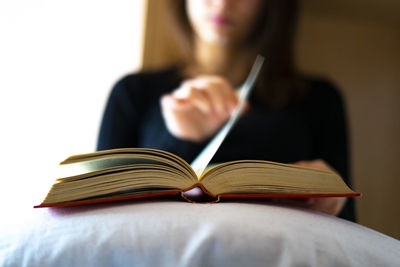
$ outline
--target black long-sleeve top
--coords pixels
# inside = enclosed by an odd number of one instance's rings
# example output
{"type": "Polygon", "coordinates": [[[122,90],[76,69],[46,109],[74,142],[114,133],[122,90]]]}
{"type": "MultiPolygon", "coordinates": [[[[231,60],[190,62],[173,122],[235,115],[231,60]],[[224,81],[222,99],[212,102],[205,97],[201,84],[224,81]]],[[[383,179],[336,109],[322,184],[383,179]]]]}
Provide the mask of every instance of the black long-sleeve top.
{"type": "MultiPolygon", "coordinates": [[[[338,90],[325,80],[307,79],[309,86],[307,95],[301,99],[280,110],[271,110],[261,103],[252,94],[249,100],[250,108],[241,118],[227,137],[214,157],[212,161],[216,163],[240,159],[258,159],[288,163],[292,163],[302,160],[323,159],[340,173],[346,183],[350,184],[349,178],[347,132],[344,105],[338,90]]],[[[182,78],[176,68],[154,72],[131,74],[118,81],[111,92],[103,117],[97,146],[98,150],[127,147],[140,147],[160,149],[171,152],[181,157],[190,163],[200,152],[207,142],[201,144],[179,139],[170,134],[167,129],[161,113],[160,104],[160,98],[163,94],[171,92],[181,84],[182,78]]],[[[353,198],[349,199],[339,216],[355,222],[354,205],[353,198]]]]}

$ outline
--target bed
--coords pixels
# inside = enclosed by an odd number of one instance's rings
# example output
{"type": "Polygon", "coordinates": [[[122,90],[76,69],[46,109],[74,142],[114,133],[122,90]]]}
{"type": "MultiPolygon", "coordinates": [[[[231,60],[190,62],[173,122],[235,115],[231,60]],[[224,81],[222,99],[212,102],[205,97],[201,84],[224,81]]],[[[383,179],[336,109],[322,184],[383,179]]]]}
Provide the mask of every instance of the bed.
{"type": "Polygon", "coordinates": [[[192,204],[180,200],[156,198],[144,200],[136,200],[88,206],[45,209],[28,209],[4,223],[0,231],[0,266],[243,266],[400,266],[400,241],[360,225],[331,216],[307,210],[258,201],[232,201],[214,204],[192,204]]]}

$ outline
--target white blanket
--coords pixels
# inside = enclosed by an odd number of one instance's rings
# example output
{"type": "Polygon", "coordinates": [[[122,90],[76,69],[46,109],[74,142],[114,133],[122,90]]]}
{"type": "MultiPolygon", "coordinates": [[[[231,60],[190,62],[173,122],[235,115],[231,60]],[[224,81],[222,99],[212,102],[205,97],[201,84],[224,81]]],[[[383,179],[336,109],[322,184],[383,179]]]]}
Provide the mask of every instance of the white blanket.
{"type": "Polygon", "coordinates": [[[17,217],[7,226],[2,227],[0,231],[0,266],[241,266],[400,266],[400,241],[394,239],[365,227],[327,215],[295,208],[261,203],[233,202],[210,204],[192,204],[181,201],[154,199],[69,208],[43,209],[31,209],[22,216],[17,217]]]}

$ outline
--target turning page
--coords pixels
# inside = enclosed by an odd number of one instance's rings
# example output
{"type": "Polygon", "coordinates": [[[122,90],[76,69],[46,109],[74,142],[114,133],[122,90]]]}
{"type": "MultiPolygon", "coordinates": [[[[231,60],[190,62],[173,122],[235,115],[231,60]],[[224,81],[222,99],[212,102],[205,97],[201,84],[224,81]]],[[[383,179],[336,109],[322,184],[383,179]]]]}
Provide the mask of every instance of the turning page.
{"type": "Polygon", "coordinates": [[[239,97],[239,103],[228,122],[225,125],[196,158],[191,164],[191,166],[195,172],[198,177],[202,177],[201,176],[209,163],[224,140],[232,128],[236,123],[243,111],[245,103],[248,98],[250,92],[257,78],[262,66],[264,61],[264,57],[258,55],[246,80],[238,91],[239,97]]]}

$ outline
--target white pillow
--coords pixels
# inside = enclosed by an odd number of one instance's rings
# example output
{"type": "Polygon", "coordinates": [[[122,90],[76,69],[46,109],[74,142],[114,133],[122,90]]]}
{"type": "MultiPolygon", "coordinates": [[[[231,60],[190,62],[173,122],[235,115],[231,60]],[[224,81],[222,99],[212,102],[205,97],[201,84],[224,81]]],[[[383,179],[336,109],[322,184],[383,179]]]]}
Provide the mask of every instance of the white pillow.
{"type": "Polygon", "coordinates": [[[66,208],[40,209],[30,209],[20,218],[0,230],[0,266],[394,266],[400,263],[400,242],[394,239],[362,226],[327,215],[295,208],[260,203],[232,202],[212,204],[193,204],[182,201],[155,199],[122,202],[118,203],[66,208]]]}

